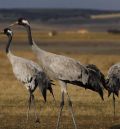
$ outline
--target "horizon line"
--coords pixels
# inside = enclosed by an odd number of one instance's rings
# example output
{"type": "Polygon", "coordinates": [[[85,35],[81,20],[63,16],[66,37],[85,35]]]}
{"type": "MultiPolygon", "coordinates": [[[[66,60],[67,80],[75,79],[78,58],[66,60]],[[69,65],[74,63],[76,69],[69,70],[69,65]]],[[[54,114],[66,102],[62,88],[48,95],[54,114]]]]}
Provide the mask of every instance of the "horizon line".
{"type": "Polygon", "coordinates": [[[47,8],[49,7],[36,7],[38,8],[34,7],[26,7],[28,8],[24,7],[2,7],[4,8],[0,8],[0,10],[15,10],[13,9],[18,10],[25,9],[23,10],[32,9],[37,9],[35,10],[40,9],[48,9],[48,10],[52,9],[50,10],[54,9],[58,10],[56,9],[65,10],[90,10],[103,11],[116,11],[114,12],[120,11],[118,8],[118,10],[114,9],[103,9],[89,8],[76,8],[68,7],[70,8],[66,7],[68,8],[56,7],[58,8],[54,7],[53,8],[51,7],[47,8]]]}

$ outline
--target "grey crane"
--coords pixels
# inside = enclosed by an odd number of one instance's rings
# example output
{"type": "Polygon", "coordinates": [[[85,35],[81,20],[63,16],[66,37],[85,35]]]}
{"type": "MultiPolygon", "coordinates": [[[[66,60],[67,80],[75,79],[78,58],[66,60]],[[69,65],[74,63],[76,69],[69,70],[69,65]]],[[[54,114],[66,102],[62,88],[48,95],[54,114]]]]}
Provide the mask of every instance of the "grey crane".
{"type": "Polygon", "coordinates": [[[115,64],[109,68],[108,73],[106,79],[106,85],[108,88],[108,96],[110,96],[113,92],[113,101],[114,113],[114,117],[115,115],[115,98],[116,100],[115,95],[118,97],[119,96],[120,84],[120,63],[116,63],[118,64],[115,64]]]}
{"type": "Polygon", "coordinates": [[[36,122],[40,122],[39,121],[36,111],[34,96],[34,94],[33,94],[37,87],[39,87],[40,90],[43,96],[45,101],[46,101],[46,94],[47,90],[49,90],[53,96],[54,98],[52,87],[52,83],[45,73],[44,72],[42,68],[36,63],[30,60],[22,58],[23,57],[19,57],[12,54],[10,50],[10,45],[12,41],[13,33],[11,29],[7,28],[6,28],[1,32],[0,33],[1,34],[3,34],[8,36],[8,42],[6,48],[6,53],[9,60],[12,65],[13,72],[17,79],[22,82],[27,89],[29,93],[28,108],[27,115],[27,119],[28,121],[30,106],[31,108],[31,104],[33,104],[34,108],[35,118],[36,118],[36,122]]]}
{"type": "Polygon", "coordinates": [[[99,79],[98,75],[97,70],[92,68],[91,66],[87,66],[91,68],[88,68],[82,64],[80,62],[68,57],[48,52],[44,50],[43,50],[36,45],[32,37],[32,35],[31,28],[29,23],[26,19],[20,18],[19,17],[18,21],[10,25],[10,27],[14,26],[15,25],[20,25],[25,27],[26,29],[27,30],[29,43],[32,48],[33,51],[36,55],[42,66],[45,70],[47,74],[50,77],[55,80],[59,81],[59,83],[61,87],[61,96],[60,111],[58,117],[56,129],[60,128],[59,127],[60,120],[62,111],[64,106],[64,94],[66,94],[70,111],[72,116],[73,124],[74,122],[75,129],[77,129],[76,121],[75,120],[72,106],[72,102],[69,95],[67,91],[67,83],[68,83],[82,87],[86,88],[84,89],[89,89],[93,91],[98,92],[102,99],[103,99],[103,86],[101,80],[100,81],[101,77],[99,79]]]}

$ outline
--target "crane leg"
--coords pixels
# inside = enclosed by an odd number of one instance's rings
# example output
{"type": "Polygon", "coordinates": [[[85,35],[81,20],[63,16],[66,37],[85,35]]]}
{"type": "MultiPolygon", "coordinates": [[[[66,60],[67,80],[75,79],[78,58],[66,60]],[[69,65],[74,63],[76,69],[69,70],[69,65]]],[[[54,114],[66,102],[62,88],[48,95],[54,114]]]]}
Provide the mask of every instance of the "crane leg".
{"type": "Polygon", "coordinates": [[[115,96],[113,92],[113,104],[114,114],[114,118],[115,116],[115,96]]]}
{"type": "Polygon", "coordinates": [[[64,105],[64,92],[62,92],[62,100],[60,104],[60,111],[58,117],[56,129],[60,128],[59,127],[60,120],[62,113],[62,112],[64,105]]]}
{"type": "Polygon", "coordinates": [[[70,99],[69,95],[67,91],[67,83],[63,82],[64,81],[59,81],[59,82],[61,86],[62,96],[62,100],[61,105],[62,103],[60,110],[58,118],[57,127],[56,129],[60,128],[59,127],[60,118],[62,113],[62,111],[64,104],[64,92],[67,96],[67,100],[68,100],[69,107],[71,114],[74,126],[75,126],[75,129],[78,129],[76,123],[73,111],[72,105],[72,101],[70,99]]]}
{"type": "Polygon", "coordinates": [[[29,95],[28,104],[27,117],[27,122],[29,118],[29,113],[31,106],[31,92],[29,92],[29,95]]]}
{"type": "Polygon", "coordinates": [[[38,116],[36,112],[36,107],[34,95],[32,94],[31,96],[33,105],[34,107],[34,112],[36,120],[35,119],[36,124],[37,122],[40,123],[38,116]]]}
{"type": "Polygon", "coordinates": [[[73,111],[72,102],[69,96],[68,92],[66,93],[67,95],[69,107],[72,117],[73,122],[75,129],[78,129],[77,126],[74,115],[73,111]]]}

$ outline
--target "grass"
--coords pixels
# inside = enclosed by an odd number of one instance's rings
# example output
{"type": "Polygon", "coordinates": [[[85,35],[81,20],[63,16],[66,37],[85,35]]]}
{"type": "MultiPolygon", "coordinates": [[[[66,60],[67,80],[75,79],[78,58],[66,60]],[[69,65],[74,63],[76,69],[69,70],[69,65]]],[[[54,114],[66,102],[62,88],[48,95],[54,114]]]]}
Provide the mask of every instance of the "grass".
{"type": "MultiPolygon", "coordinates": [[[[100,42],[105,41],[103,42],[107,41],[114,42],[119,42],[120,38],[119,34],[111,34],[103,32],[95,32],[97,33],[91,32],[84,34],[77,33],[76,31],[70,32],[72,31],[68,32],[58,32],[57,35],[51,37],[49,36],[47,31],[43,32],[39,31],[33,31],[33,36],[36,41],[41,41],[52,42],[50,41],[55,42],[66,41],[70,41],[67,43],[71,42],[84,41],[95,41],[97,43],[98,41],[102,41],[100,42]]],[[[19,32],[18,30],[15,30],[14,38],[14,42],[18,42],[19,39],[21,39],[21,42],[26,41],[26,37],[27,37],[26,31],[19,32]]],[[[1,41],[2,43],[5,39],[5,36],[1,36],[0,42],[1,41]]]]}
{"type": "MultiPolygon", "coordinates": [[[[11,66],[5,54],[6,53],[0,52],[0,106],[0,129],[33,129],[37,128],[42,129],[55,129],[59,107],[60,97],[60,88],[57,82],[56,83],[56,84],[53,88],[57,103],[55,104],[53,101],[52,97],[48,92],[48,100],[46,104],[44,104],[43,99],[40,94],[38,90],[35,92],[35,96],[37,108],[40,120],[40,124],[35,124],[34,119],[34,113],[32,109],[30,115],[30,119],[27,123],[26,120],[27,103],[28,95],[27,91],[25,88],[21,83],[16,80],[13,74],[11,66]]],[[[99,96],[99,95],[91,91],[81,88],[70,85],[68,87],[68,91],[70,95],[73,102],[73,106],[78,127],[78,129],[119,129],[120,127],[120,109],[119,111],[120,104],[120,100],[118,99],[117,98],[116,107],[116,115],[115,119],[113,116],[112,97],[108,98],[107,96],[107,92],[105,90],[105,101],[102,101],[99,96]]],[[[120,56],[118,55],[91,55],[93,54],[86,55],[88,54],[81,55],[69,53],[69,54],[65,53],[63,54],[74,58],[81,61],[81,63],[87,64],[90,63],[96,64],[106,76],[109,67],[115,63],[120,61],[120,56]]],[[[72,119],[71,118],[70,113],[68,109],[68,103],[66,102],[62,117],[60,129],[73,129],[72,119]]],[[[36,59],[31,51],[15,51],[16,55],[31,59],[35,61],[36,61],[36,59]]]]}

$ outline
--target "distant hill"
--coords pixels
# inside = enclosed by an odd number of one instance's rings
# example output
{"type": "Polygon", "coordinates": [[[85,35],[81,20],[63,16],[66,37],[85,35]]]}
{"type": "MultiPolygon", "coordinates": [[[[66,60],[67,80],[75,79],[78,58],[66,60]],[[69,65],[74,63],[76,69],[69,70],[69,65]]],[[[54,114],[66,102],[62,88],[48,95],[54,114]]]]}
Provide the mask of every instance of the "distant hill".
{"type": "Polygon", "coordinates": [[[9,21],[9,22],[13,21],[18,18],[21,17],[23,17],[33,21],[34,22],[42,22],[50,24],[76,24],[91,23],[95,23],[93,22],[100,23],[107,21],[108,22],[112,22],[118,20],[120,20],[120,18],[117,18],[113,20],[103,19],[91,19],[91,15],[99,15],[115,13],[120,13],[120,11],[104,11],[100,10],[82,9],[1,9],[0,12],[0,22],[4,22],[9,21]]]}

